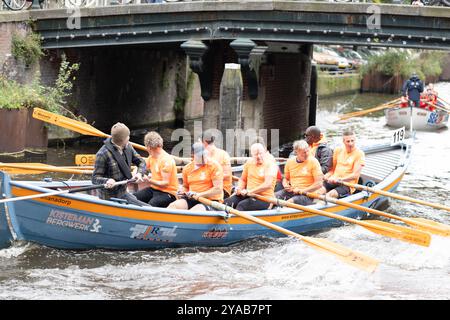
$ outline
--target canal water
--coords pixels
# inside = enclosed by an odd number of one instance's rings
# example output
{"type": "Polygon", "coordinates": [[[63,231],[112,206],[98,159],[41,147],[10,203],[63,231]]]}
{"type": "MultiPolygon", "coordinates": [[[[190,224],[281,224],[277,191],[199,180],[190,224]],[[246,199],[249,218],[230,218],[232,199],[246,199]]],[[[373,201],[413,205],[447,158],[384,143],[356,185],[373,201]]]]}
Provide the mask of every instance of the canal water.
{"type": "MultiPolygon", "coordinates": [[[[424,248],[374,234],[359,226],[345,225],[316,235],[381,260],[378,268],[372,275],[349,266],[332,257],[314,250],[294,239],[255,239],[224,248],[188,248],[124,252],[100,250],[86,251],[65,251],[48,248],[29,243],[17,243],[11,248],[0,250],[0,299],[249,299],[450,299],[450,238],[433,236],[430,248],[424,248]]],[[[439,132],[417,132],[412,163],[398,190],[399,194],[443,204],[450,206],[450,169],[448,158],[450,154],[450,132],[446,129],[439,132]]],[[[328,138],[336,144],[340,141],[339,133],[345,128],[351,125],[357,132],[360,144],[369,144],[388,139],[390,130],[385,124],[383,113],[377,113],[361,118],[355,118],[345,123],[333,123],[339,114],[377,105],[394,97],[376,94],[357,94],[321,100],[317,115],[317,124],[325,131],[328,138]]],[[[388,211],[403,216],[420,216],[450,225],[450,213],[398,200],[391,200],[388,211]]],[[[97,145],[84,147],[51,148],[47,158],[48,163],[73,165],[74,154],[95,152],[97,145]]],[[[435,86],[445,100],[450,101],[450,83],[440,83],[435,86]]]]}

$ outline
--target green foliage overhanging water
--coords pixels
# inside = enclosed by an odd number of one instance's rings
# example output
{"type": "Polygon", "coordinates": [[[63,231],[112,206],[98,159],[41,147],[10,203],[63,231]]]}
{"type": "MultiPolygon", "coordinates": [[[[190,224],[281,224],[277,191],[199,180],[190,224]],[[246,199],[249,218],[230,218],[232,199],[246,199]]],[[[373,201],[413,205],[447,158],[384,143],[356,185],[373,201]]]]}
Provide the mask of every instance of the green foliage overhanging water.
{"type": "Polygon", "coordinates": [[[379,55],[374,55],[370,57],[368,63],[361,70],[362,74],[366,74],[372,72],[378,72],[384,75],[391,76],[400,76],[406,78],[410,76],[414,71],[420,78],[424,79],[429,76],[439,76],[442,72],[442,68],[443,60],[446,55],[446,53],[442,51],[420,50],[397,50],[387,50],[379,55]]]}

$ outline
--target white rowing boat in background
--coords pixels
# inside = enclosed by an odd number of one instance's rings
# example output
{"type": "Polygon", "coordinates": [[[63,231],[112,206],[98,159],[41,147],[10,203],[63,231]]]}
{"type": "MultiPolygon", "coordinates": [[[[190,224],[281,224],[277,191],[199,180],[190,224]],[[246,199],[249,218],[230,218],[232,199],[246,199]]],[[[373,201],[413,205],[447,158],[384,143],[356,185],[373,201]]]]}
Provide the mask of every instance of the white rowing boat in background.
{"type": "MultiPolygon", "coordinates": [[[[414,107],[412,110],[412,118],[413,126],[414,130],[429,131],[437,130],[447,126],[448,121],[449,117],[449,113],[442,110],[430,111],[426,109],[422,108],[418,108],[414,107]]],[[[388,126],[396,128],[404,127],[409,129],[410,125],[411,108],[407,107],[403,108],[397,107],[396,108],[386,109],[385,114],[386,122],[388,126]]]]}

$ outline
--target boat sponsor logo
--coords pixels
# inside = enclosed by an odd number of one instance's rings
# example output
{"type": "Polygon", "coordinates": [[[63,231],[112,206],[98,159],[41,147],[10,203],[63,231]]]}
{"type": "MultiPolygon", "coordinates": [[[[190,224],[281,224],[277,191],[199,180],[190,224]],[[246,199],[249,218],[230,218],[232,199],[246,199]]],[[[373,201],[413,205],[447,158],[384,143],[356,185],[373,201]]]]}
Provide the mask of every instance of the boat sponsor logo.
{"type": "Polygon", "coordinates": [[[440,115],[436,112],[432,112],[429,117],[427,122],[429,123],[427,124],[439,124],[443,122],[445,118],[446,118],[444,114],[440,114],[440,115]]]}
{"type": "Polygon", "coordinates": [[[422,112],[417,112],[418,117],[419,116],[424,116],[422,117],[427,116],[427,113],[423,112],[422,112]]]}
{"type": "Polygon", "coordinates": [[[202,238],[213,239],[221,239],[225,238],[228,234],[228,230],[224,228],[213,228],[205,232],[203,232],[202,237],[202,238]]]}
{"type": "Polygon", "coordinates": [[[285,215],[281,216],[281,219],[284,220],[288,220],[301,218],[303,216],[300,214],[292,214],[290,215],[285,215]]]}
{"type": "Polygon", "coordinates": [[[399,115],[407,115],[407,112],[405,111],[399,111],[399,115]]]}
{"type": "Polygon", "coordinates": [[[129,229],[132,233],[131,232],[130,238],[141,240],[157,241],[170,242],[177,236],[176,230],[177,226],[172,227],[174,228],[169,228],[158,226],[153,226],[137,224],[129,229]]]}
{"type": "Polygon", "coordinates": [[[99,219],[62,211],[58,210],[51,210],[47,218],[46,223],[49,224],[69,228],[97,233],[102,227],[99,219]]]}
{"type": "Polygon", "coordinates": [[[61,198],[59,198],[51,196],[47,197],[44,197],[44,199],[60,204],[66,205],[68,206],[72,203],[70,202],[72,201],[61,198]]]}

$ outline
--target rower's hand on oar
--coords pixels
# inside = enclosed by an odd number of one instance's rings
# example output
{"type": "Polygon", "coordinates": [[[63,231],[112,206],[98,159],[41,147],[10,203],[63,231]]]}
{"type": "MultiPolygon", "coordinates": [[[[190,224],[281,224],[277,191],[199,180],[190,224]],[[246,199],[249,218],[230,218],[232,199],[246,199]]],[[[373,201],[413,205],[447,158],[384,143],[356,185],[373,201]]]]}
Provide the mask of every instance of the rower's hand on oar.
{"type": "Polygon", "coordinates": [[[196,200],[198,197],[198,193],[196,192],[190,191],[186,193],[186,197],[190,199],[192,198],[192,199],[196,200]]]}
{"type": "Polygon", "coordinates": [[[299,188],[295,188],[291,191],[295,194],[303,195],[304,193],[305,192],[301,189],[299,188]]]}
{"type": "Polygon", "coordinates": [[[332,176],[327,179],[326,180],[328,183],[333,184],[340,184],[341,181],[342,180],[332,176]]]}
{"type": "Polygon", "coordinates": [[[135,184],[136,183],[144,182],[142,173],[139,172],[134,175],[133,176],[131,180],[134,180],[135,184]]]}
{"type": "Polygon", "coordinates": [[[238,188],[236,192],[237,195],[243,196],[247,196],[248,194],[248,190],[246,189],[240,189],[238,188]]]}
{"type": "Polygon", "coordinates": [[[111,178],[107,180],[105,184],[105,188],[108,189],[110,189],[114,187],[116,182],[114,179],[111,178]]]}

